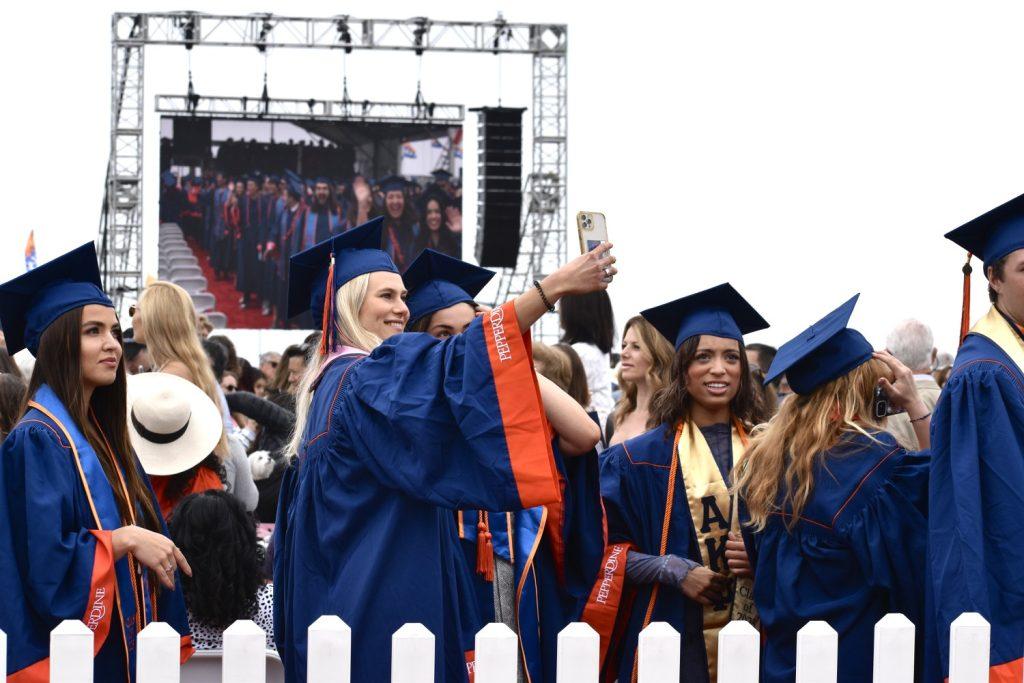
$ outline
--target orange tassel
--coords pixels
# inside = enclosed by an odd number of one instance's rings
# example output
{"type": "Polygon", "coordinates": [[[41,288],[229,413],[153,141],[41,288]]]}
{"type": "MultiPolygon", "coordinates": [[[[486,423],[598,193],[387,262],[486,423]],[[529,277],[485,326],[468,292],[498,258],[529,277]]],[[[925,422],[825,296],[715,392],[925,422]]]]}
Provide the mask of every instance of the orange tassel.
{"type": "Polygon", "coordinates": [[[325,290],[325,294],[321,325],[321,332],[322,332],[319,349],[321,357],[326,356],[333,348],[329,338],[333,329],[333,304],[334,256],[332,252],[325,290]]]}
{"type": "Polygon", "coordinates": [[[971,262],[972,254],[968,253],[967,259],[962,269],[963,277],[962,312],[961,317],[960,334],[959,343],[962,344],[970,329],[970,282],[972,270],[971,262]]]}
{"type": "Polygon", "coordinates": [[[488,513],[481,510],[478,514],[479,521],[477,527],[477,561],[476,572],[489,582],[493,582],[494,578],[494,557],[492,535],[489,530],[488,517],[488,513]]]}

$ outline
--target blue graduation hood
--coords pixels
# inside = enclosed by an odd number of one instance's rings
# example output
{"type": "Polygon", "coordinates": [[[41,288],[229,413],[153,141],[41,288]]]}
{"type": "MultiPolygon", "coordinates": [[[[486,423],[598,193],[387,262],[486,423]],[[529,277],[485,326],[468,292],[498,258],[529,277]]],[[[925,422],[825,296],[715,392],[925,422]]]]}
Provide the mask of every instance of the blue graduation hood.
{"type": "Polygon", "coordinates": [[[89,242],[5,283],[0,286],[0,322],[5,336],[8,353],[13,354],[25,347],[35,356],[42,334],[61,314],[92,303],[113,308],[112,302],[103,291],[94,243],[89,242]]]}
{"type": "Polygon", "coordinates": [[[334,258],[333,288],[332,295],[345,283],[360,275],[381,271],[399,273],[390,257],[381,249],[383,218],[379,217],[339,235],[331,237],[291,257],[289,265],[289,282],[287,314],[290,319],[305,310],[312,311],[314,321],[320,320],[325,302],[325,296],[332,254],[334,258]]]}
{"type": "Polygon", "coordinates": [[[410,312],[410,325],[422,317],[463,302],[472,303],[475,297],[494,276],[494,272],[451,257],[428,248],[421,252],[405,272],[403,277],[408,293],[406,302],[410,312]]]}
{"type": "Polygon", "coordinates": [[[809,394],[819,387],[851,371],[871,359],[874,349],[861,333],[847,326],[859,297],[858,293],[803,332],[781,346],[765,378],[766,384],[785,373],[792,391],[801,395],[809,394]]]}
{"type": "Polygon", "coordinates": [[[687,338],[702,335],[708,335],[742,341],[742,335],[764,329],[770,326],[745,299],[727,282],[709,289],[642,311],[641,315],[657,329],[678,350],[687,338]]]}

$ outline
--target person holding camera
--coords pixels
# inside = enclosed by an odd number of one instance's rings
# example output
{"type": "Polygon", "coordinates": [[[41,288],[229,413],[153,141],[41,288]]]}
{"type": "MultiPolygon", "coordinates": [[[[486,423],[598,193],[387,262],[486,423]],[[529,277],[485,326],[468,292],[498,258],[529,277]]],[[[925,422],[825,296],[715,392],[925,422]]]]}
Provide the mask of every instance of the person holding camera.
{"type": "MultiPolygon", "coordinates": [[[[857,300],[856,296],[780,348],[764,381],[769,382],[785,373],[794,392],[765,427],[755,431],[733,478],[748,517],[743,529],[748,557],[728,555],[732,573],[754,575],[753,597],[765,641],[762,670],[764,683],[780,683],[794,679],[797,632],[810,620],[824,620],[838,632],[839,683],[871,680],[874,626],[888,612],[900,612],[917,624],[923,623],[929,456],[905,451],[886,429],[887,414],[905,409],[920,444],[927,449],[930,414],[920,396],[912,371],[887,352],[874,352],[864,336],[846,326],[857,300]]],[[[921,671],[923,639],[918,639],[916,671],[921,671]]]]}

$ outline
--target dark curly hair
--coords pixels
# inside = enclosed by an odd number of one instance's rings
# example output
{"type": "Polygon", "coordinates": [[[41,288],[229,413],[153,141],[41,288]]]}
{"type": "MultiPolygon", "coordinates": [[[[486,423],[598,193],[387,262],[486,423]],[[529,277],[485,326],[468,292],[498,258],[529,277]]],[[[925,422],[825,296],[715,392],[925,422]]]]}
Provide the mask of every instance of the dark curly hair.
{"type": "Polygon", "coordinates": [[[209,490],[184,497],[177,507],[169,528],[171,537],[192,567],[193,577],[181,576],[186,604],[193,618],[200,623],[222,630],[237,620],[251,618],[257,607],[257,594],[262,582],[257,551],[257,540],[255,522],[238,499],[223,490],[209,490]]]}

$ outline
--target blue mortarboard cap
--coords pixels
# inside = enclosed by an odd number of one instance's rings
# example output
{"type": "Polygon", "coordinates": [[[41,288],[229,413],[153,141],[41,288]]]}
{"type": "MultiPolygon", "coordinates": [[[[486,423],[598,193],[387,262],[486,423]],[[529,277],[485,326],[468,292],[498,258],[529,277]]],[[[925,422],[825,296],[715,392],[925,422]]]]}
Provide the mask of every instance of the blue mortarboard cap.
{"type": "Polygon", "coordinates": [[[431,174],[435,180],[440,181],[450,180],[452,178],[452,174],[448,170],[444,169],[435,169],[431,174]]]}
{"type": "Polygon", "coordinates": [[[945,237],[982,259],[986,267],[1015,250],[1024,248],[1024,195],[1020,195],[946,234],[945,237]]]}
{"type": "Polygon", "coordinates": [[[641,312],[642,316],[678,349],[686,339],[700,335],[708,335],[741,341],[744,335],[770,326],[745,299],[728,282],[717,286],[641,312]]]}
{"type": "Polygon", "coordinates": [[[380,180],[381,190],[386,193],[393,191],[404,191],[408,185],[408,181],[401,177],[396,175],[392,175],[380,180]]]}
{"type": "Polygon", "coordinates": [[[288,317],[293,317],[305,310],[311,310],[315,320],[319,320],[324,304],[324,299],[332,252],[335,262],[333,286],[335,291],[348,281],[362,274],[381,271],[399,273],[398,269],[386,252],[381,249],[383,228],[383,217],[379,217],[341,234],[327,239],[310,248],[291,257],[289,266],[288,317]]]}
{"type": "Polygon", "coordinates": [[[325,176],[319,176],[314,179],[314,184],[324,183],[323,184],[331,185],[330,179],[325,176]]]}
{"type": "Polygon", "coordinates": [[[301,199],[305,193],[305,188],[301,181],[296,179],[288,178],[287,181],[287,186],[288,192],[301,199]]]}
{"type": "Polygon", "coordinates": [[[60,316],[76,308],[91,304],[113,307],[112,302],[101,289],[101,280],[94,243],[89,242],[5,283],[0,286],[0,322],[5,336],[7,349],[11,355],[25,347],[35,356],[43,332],[60,316]]]}
{"type": "Polygon", "coordinates": [[[269,178],[273,183],[277,183],[280,182],[281,178],[279,175],[275,174],[271,174],[270,176],[269,174],[269,178]]]}
{"type": "Polygon", "coordinates": [[[171,171],[164,171],[161,175],[161,180],[164,186],[170,187],[176,184],[176,178],[171,171]]]}
{"type": "Polygon", "coordinates": [[[408,292],[406,303],[410,311],[409,322],[412,323],[424,316],[460,303],[473,302],[474,298],[494,276],[494,272],[468,263],[427,248],[422,251],[403,274],[403,279],[408,292]]]}
{"type": "Polygon", "coordinates": [[[790,386],[795,393],[803,395],[809,394],[822,385],[844,375],[872,358],[873,348],[861,333],[847,326],[859,297],[858,293],[803,332],[781,346],[764,380],[767,384],[785,373],[790,386]]]}

